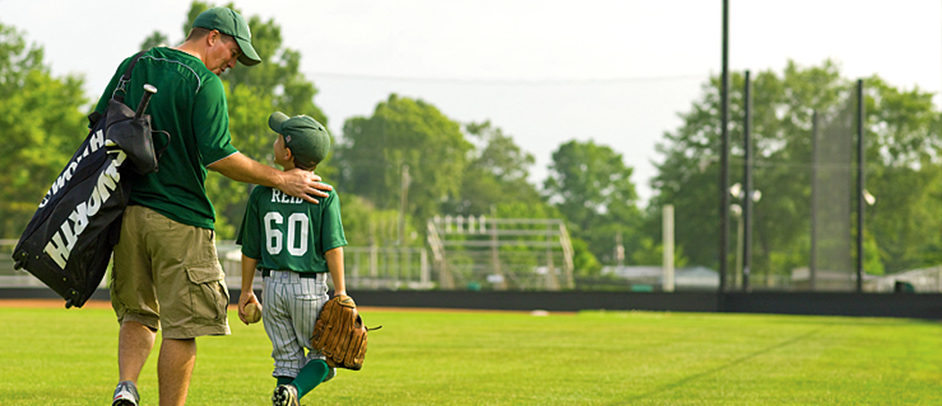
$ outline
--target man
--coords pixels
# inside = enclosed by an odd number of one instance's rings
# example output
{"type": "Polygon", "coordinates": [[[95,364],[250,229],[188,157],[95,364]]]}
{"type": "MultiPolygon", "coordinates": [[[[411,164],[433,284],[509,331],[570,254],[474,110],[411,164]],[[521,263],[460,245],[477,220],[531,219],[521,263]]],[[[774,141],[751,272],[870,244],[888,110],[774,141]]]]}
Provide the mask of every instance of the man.
{"type": "Polygon", "coordinates": [[[216,215],[203,187],[208,168],[234,180],[277,188],[289,195],[316,203],[314,196],[325,197],[331,188],[318,182],[320,178],[307,170],[280,171],[244,156],[231,144],[225,91],[218,74],[234,67],[237,61],[250,66],[262,62],[251,44],[250,29],[241,15],[225,7],[216,7],[200,13],[184,43],[174,48],[153,48],[139,58],[128,83],[118,83],[131,58],[123,62],[99,101],[96,111],[103,112],[115,91],[124,91],[129,107],[135,108],[143,93],[143,84],[153,84],[158,90],[148,108],[154,130],[167,131],[171,139],[166,151],[160,159],[158,172],[136,179],[122,222],[120,239],[114,250],[114,266],[111,283],[112,304],[120,324],[118,361],[120,381],[114,393],[113,406],[137,406],[140,401],[136,386],[139,375],[153,347],[158,329],[162,329],[162,342],[157,366],[160,406],[185,404],[196,353],[196,336],[230,334],[226,313],[229,299],[223,272],[216,256],[213,227],[216,215]]]}

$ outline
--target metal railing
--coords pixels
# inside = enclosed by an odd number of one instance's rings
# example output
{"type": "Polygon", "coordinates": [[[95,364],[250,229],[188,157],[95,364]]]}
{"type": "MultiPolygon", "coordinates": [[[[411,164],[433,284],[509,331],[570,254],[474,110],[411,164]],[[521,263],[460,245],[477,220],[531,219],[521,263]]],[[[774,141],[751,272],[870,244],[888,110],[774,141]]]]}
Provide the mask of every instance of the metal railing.
{"type": "MultiPolygon", "coordinates": [[[[408,247],[360,247],[344,246],[345,280],[348,289],[428,289],[434,287],[431,278],[428,254],[426,248],[408,247]]],[[[42,287],[46,284],[24,270],[15,270],[11,254],[18,240],[0,239],[0,286],[9,287],[42,287]]],[[[216,245],[219,260],[226,274],[226,283],[231,288],[241,286],[241,247],[230,240],[219,240],[216,245]]],[[[261,289],[261,279],[257,273],[253,287],[261,289]]],[[[110,278],[106,275],[99,286],[106,289],[110,278]]]]}
{"type": "Polygon", "coordinates": [[[479,289],[486,288],[498,290],[521,289],[555,290],[574,287],[573,270],[573,251],[567,230],[561,219],[515,219],[489,218],[483,216],[437,216],[427,222],[428,243],[433,252],[434,270],[437,274],[439,286],[445,289],[479,289]]]}
{"type": "MultiPolygon", "coordinates": [[[[480,245],[480,240],[468,239],[469,245],[453,241],[462,234],[454,224],[450,231],[430,224],[430,231],[445,233],[444,238],[431,232],[429,238],[432,256],[425,247],[374,247],[350,246],[344,247],[346,285],[350,289],[494,289],[557,290],[563,284],[576,284],[571,279],[571,247],[567,247],[568,235],[563,227],[555,231],[558,246],[535,240],[517,245],[510,240],[480,245]]],[[[868,276],[864,282],[864,292],[889,293],[899,289],[899,282],[908,284],[915,293],[942,293],[942,265],[881,276],[868,276]]],[[[24,270],[14,270],[12,256],[17,240],[0,238],[0,287],[42,288],[46,285],[24,270]]],[[[235,288],[241,286],[241,247],[230,240],[217,241],[217,252],[229,286],[235,288]]],[[[580,279],[579,286],[598,286],[603,289],[627,289],[636,285],[657,283],[637,278],[614,278],[580,279]]],[[[754,275],[754,290],[802,290],[795,286],[794,276],[771,275],[767,281],[763,275],[754,275]]],[[[261,288],[261,277],[255,277],[255,288],[261,288]]],[[[106,275],[100,286],[105,288],[110,278],[106,275]]],[[[548,233],[544,229],[534,235],[545,237],[548,233]]],[[[478,231],[484,226],[479,219],[475,223],[478,231]]],[[[513,231],[505,233],[501,230],[500,235],[513,235],[513,231]]]]}

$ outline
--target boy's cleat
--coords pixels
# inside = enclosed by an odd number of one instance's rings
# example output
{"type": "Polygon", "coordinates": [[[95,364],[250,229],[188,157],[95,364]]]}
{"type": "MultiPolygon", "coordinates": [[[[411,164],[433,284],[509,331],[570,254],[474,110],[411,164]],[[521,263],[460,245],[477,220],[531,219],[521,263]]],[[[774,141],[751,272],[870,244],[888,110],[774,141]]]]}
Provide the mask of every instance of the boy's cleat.
{"type": "Polygon", "coordinates": [[[121,381],[116,388],[114,394],[112,406],[138,406],[140,399],[138,392],[134,383],[130,381],[121,381]]]}
{"type": "Polygon", "coordinates": [[[336,376],[337,372],[337,368],[331,367],[329,367],[329,370],[327,376],[323,379],[322,383],[326,382],[332,379],[336,376]]]}
{"type": "Polygon", "coordinates": [[[278,385],[274,391],[272,398],[272,402],[273,406],[300,406],[299,403],[297,388],[291,384],[278,385]]]}

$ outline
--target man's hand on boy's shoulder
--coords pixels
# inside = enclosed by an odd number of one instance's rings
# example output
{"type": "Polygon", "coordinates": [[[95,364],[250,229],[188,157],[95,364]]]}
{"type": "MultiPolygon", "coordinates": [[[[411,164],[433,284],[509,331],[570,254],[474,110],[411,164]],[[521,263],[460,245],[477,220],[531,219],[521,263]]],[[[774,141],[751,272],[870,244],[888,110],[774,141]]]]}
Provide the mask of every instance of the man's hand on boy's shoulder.
{"type": "Polygon", "coordinates": [[[284,172],[284,182],[277,188],[288,195],[300,198],[312,203],[318,204],[320,202],[313,197],[319,197],[324,198],[328,197],[327,191],[333,190],[332,186],[320,182],[322,178],[312,172],[296,168],[284,172]]]}

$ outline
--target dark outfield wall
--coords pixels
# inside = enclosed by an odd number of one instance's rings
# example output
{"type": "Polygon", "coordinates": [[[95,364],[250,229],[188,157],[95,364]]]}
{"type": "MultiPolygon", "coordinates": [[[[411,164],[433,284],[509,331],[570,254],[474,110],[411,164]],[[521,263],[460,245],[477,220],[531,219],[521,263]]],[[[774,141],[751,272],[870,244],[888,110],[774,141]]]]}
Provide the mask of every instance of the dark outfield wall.
{"type": "MultiPolygon", "coordinates": [[[[709,292],[642,293],[638,292],[592,292],[570,291],[562,292],[496,291],[349,291],[360,306],[530,311],[535,310],[557,311],[604,310],[633,310],[689,312],[718,312],[881,317],[897,317],[942,320],[942,294],[925,294],[903,293],[883,294],[779,292],[728,293],[721,295],[709,292]]],[[[27,298],[62,299],[48,288],[0,288],[0,299],[27,298]]],[[[92,296],[92,300],[110,300],[107,290],[100,289],[92,296]]],[[[236,303],[241,292],[237,289],[230,289],[231,302],[236,303]]]]}

